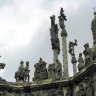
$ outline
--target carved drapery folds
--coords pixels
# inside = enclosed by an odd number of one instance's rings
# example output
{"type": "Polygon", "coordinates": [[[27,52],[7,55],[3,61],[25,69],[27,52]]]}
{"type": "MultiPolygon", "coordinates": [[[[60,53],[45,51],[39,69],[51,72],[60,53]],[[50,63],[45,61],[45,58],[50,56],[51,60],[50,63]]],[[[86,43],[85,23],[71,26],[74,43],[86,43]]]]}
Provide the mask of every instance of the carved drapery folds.
{"type": "Polygon", "coordinates": [[[47,63],[42,60],[42,58],[40,58],[39,62],[34,65],[35,69],[33,81],[36,81],[48,79],[48,74],[46,66],[47,63]]]}

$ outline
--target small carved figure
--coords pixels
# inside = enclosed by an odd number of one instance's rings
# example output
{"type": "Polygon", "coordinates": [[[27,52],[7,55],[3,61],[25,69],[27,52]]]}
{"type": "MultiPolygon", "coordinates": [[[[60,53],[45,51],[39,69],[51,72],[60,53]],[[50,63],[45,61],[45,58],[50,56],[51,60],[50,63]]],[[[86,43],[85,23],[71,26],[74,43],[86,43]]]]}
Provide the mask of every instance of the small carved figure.
{"type": "Polygon", "coordinates": [[[78,70],[81,71],[84,67],[84,61],[82,55],[82,53],[79,53],[79,55],[78,62],[79,62],[78,66],[78,70]]]}
{"type": "Polygon", "coordinates": [[[30,79],[29,72],[30,72],[29,67],[29,61],[26,62],[25,71],[25,82],[28,78],[28,83],[29,81],[29,77],[30,79]]]}
{"type": "Polygon", "coordinates": [[[85,89],[83,84],[80,84],[79,87],[79,89],[76,95],[77,96],[86,96],[86,94],[85,89]]]}
{"type": "Polygon", "coordinates": [[[63,30],[65,26],[64,24],[64,20],[67,21],[65,14],[64,16],[64,12],[63,8],[61,8],[60,15],[58,18],[59,18],[59,24],[61,29],[63,30]]]}
{"type": "Polygon", "coordinates": [[[89,43],[88,43],[84,45],[85,49],[83,53],[85,56],[85,66],[90,65],[88,64],[92,63],[93,59],[93,55],[92,48],[89,48],[89,43]]]}
{"type": "Polygon", "coordinates": [[[53,63],[54,64],[49,64],[48,69],[48,79],[54,79],[55,73],[55,64],[53,63]]]}
{"type": "Polygon", "coordinates": [[[69,88],[68,87],[66,94],[66,96],[73,96],[72,93],[71,89],[69,88]]]}
{"type": "Polygon", "coordinates": [[[64,96],[64,93],[61,86],[60,86],[58,90],[56,90],[56,95],[54,96],[64,96]]]}

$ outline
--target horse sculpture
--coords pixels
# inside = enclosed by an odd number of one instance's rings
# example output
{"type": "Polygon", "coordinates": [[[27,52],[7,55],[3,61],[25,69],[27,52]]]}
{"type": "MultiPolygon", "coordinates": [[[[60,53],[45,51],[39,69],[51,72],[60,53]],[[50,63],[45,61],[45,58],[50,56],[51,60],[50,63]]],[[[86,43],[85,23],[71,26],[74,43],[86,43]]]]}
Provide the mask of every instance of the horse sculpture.
{"type": "Polygon", "coordinates": [[[30,72],[29,67],[29,62],[26,62],[26,65],[24,69],[23,64],[25,62],[21,61],[20,65],[21,64],[19,67],[18,71],[15,72],[15,76],[13,77],[16,79],[16,83],[18,81],[28,81],[29,83],[29,77],[30,79],[29,72],[30,72]]]}

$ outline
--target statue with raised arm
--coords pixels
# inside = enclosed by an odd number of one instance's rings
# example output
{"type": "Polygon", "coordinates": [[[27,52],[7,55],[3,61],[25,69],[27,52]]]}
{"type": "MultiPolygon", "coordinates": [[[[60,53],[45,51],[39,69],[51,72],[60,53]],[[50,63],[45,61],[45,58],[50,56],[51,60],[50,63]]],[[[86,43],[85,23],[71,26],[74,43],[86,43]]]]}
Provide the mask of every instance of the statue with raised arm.
{"type": "Polygon", "coordinates": [[[65,28],[64,21],[67,21],[65,14],[64,16],[64,11],[62,7],[60,11],[60,16],[58,17],[59,19],[59,24],[61,29],[63,30],[65,28]]]}

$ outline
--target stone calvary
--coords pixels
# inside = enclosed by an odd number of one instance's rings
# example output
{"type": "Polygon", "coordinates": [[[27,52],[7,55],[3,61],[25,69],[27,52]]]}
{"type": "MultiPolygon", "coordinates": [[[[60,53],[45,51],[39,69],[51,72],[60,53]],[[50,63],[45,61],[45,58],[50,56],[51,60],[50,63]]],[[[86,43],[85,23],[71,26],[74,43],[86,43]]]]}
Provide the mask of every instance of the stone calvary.
{"type": "MultiPolygon", "coordinates": [[[[84,43],[84,50],[78,54],[79,56],[77,60],[75,53],[75,48],[78,44],[76,38],[74,42],[70,41],[69,44],[68,50],[67,47],[67,38],[68,34],[65,27],[65,21],[67,21],[67,19],[64,13],[64,11],[62,7],[60,10],[60,16],[58,16],[58,18],[59,24],[56,24],[56,16],[54,15],[50,16],[51,27],[49,31],[50,31],[50,39],[53,52],[53,62],[47,66],[47,63],[40,57],[39,61],[35,64],[34,65],[35,70],[34,72],[34,76],[31,81],[29,73],[30,73],[29,66],[30,65],[29,61],[27,61],[25,67],[24,65],[24,61],[21,60],[20,65],[16,72],[14,73],[14,77],[16,81],[17,82],[8,82],[0,77],[0,96],[96,96],[96,11],[94,11],[94,17],[91,24],[91,27],[93,39],[93,45],[91,49],[90,46],[88,42],[87,41],[85,45],[84,43]],[[68,51],[71,56],[71,61],[73,68],[73,76],[71,77],[69,76],[68,59],[68,51]],[[62,54],[63,61],[62,64],[58,57],[61,52],[62,54]],[[61,36],[62,40],[61,42],[59,41],[60,37],[58,34],[59,31],[61,31],[61,36]],[[60,47],[60,43],[63,44],[62,45],[60,49],[60,47]],[[62,48],[62,53],[61,51],[62,48]],[[84,59],[83,57],[84,54],[84,59]]],[[[0,69],[4,69],[5,65],[4,63],[0,63],[0,69]]]]}

